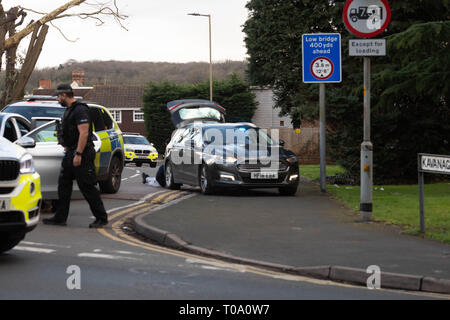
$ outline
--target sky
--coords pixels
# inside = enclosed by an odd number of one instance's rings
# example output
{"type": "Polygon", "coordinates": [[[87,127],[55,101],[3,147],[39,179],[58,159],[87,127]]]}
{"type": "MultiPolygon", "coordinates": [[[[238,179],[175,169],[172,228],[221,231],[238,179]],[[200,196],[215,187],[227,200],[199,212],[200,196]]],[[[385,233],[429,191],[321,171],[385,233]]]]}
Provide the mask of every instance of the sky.
{"type": "MultiPolygon", "coordinates": [[[[186,15],[193,12],[212,15],[212,33],[213,61],[237,60],[241,61],[247,59],[242,28],[249,14],[245,6],[248,0],[117,0],[120,12],[128,16],[123,24],[129,31],[124,30],[112,18],[106,18],[103,26],[97,27],[94,21],[87,21],[76,18],[63,18],[53,23],[62,30],[67,38],[72,40],[79,39],[75,43],[65,40],[58,30],[51,26],[42,52],[36,68],[56,67],[72,58],[78,61],[103,60],[169,62],[183,62],[202,61],[209,62],[209,30],[207,17],[196,17],[186,15]]],[[[42,12],[50,12],[70,0],[2,0],[4,10],[16,5],[42,12]]],[[[91,10],[88,6],[84,5],[69,12],[77,12],[91,10]]],[[[32,19],[36,19],[40,17],[30,12],[24,25],[32,19]]],[[[19,51],[25,52],[29,41],[23,41],[19,51]]],[[[88,3],[95,3],[100,0],[87,0],[88,3]]]]}

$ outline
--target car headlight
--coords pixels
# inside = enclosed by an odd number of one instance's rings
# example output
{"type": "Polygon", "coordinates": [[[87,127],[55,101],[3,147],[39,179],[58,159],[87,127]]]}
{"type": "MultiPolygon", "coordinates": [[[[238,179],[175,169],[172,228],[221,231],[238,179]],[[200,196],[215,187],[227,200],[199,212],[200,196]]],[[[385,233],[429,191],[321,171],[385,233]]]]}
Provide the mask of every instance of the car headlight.
{"type": "Polygon", "coordinates": [[[286,161],[291,164],[294,163],[298,162],[298,160],[296,156],[292,156],[288,158],[287,157],[286,161]]]}
{"type": "Polygon", "coordinates": [[[134,152],[133,149],[127,148],[125,148],[125,152],[134,152]]]}
{"type": "Polygon", "coordinates": [[[20,173],[23,174],[33,174],[36,172],[33,159],[31,155],[29,154],[25,154],[20,160],[20,173]]]}
{"type": "Polygon", "coordinates": [[[238,160],[236,159],[238,158],[230,156],[226,157],[221,156],[217,155],[216,155],[212,157],[210,162],[214,162],[218,164],[229,164],[234,163],[238,160]]]}

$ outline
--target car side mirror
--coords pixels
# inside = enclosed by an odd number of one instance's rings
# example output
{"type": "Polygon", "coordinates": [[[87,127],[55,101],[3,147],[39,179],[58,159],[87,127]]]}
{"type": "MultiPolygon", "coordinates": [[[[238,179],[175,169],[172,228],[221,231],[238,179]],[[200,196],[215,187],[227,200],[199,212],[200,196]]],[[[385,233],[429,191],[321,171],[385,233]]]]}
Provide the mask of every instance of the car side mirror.
{"type": "Polygon", "coordinates": [[[279,145],[282,147],[286,146],[285,145],[285,141],[281,139],[279,139],[279,145]]]}
{"type": "Polygon", "coordinates": [[[36,143],[35,140],[29,137],[21,137],[20,139],[16,141],[16,144],[24,148],[31,149],[36,147],[36,143]]]}

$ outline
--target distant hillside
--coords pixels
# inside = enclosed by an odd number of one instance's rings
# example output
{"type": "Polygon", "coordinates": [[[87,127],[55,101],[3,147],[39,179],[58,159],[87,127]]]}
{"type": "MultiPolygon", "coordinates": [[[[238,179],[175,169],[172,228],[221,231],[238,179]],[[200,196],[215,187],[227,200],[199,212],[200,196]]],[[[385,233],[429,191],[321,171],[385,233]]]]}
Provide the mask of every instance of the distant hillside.
{"type": "MultiPolygon", "coordinates": [[[[39,80],[48,79],[52,80],[53,87],[60,83],[66,83],[71,81],[72,71],[84,71],[86,77],[85,86],[91,86],[100,83],[107,85],[142,85],[151,81],[158,82],[166,80],[180,84],[187,83],[197,83],[205,81],[209,79],[209,64],[200,62],[182,63],[152,62],[112,61],[98,61],[78,62],[70,59],[67,63],[53,68],[35,69],[25,90],[29,92],[38,87],[39,80]]],[[[232,73],[238,74],[241,78],[246,79],[247,62],[231,61],[227,61],[213,64],[213,76],[215,80],[222,80],[232,73]]]]}

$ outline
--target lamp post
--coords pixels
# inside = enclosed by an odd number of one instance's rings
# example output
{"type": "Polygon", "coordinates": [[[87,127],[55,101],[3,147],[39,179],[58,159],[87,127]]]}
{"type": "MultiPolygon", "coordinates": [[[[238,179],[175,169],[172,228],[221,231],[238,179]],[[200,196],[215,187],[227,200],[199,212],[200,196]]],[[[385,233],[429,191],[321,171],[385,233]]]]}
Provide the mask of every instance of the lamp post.
{"type": "Polygon", "coordinates": [[[190,13],[187,15],[195,16],[208,17],[209,21],[209,42],[210,62],[210,101],[213,101],[213,86],[212,67],[212,32],[211,19],[211,15],[209,14],[190,13]]]}

